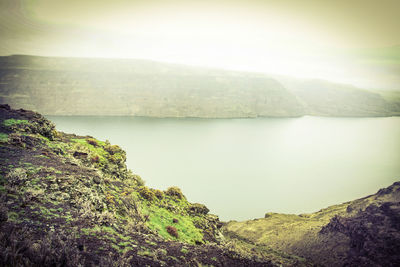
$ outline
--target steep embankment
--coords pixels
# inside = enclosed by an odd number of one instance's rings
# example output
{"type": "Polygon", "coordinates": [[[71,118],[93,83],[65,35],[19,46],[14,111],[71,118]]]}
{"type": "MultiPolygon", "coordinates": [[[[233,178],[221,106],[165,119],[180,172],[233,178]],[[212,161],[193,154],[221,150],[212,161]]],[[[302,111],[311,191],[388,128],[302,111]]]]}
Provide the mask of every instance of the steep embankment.
{"type": "Polygon", "coordinates": [[[127,170],[125,163],[125,152],[118,146],[86,136],[77,136],[56,131],[53,124],[37,113],[24,110],[12,110],[8,105],[0,105],[0,266],[189,266],[250,266],[307,265],[304,259],[272,250],[265,251],[259,246],[248,244],[241,245],[239,240],[225,241],[220,231],[222,224],[216,215],[208,214],[208,209],[203,204],[189,203],[178,187],[172,187],[165,191],[145,187],[140,177],[127,170]]]}
{"type": "Polygon", "coordinates": [[[400,101],[395,97],[391,97],[396,95],[396,91],[373,91],[363,90],[350,85],[343,84],[339,84],[321,80],[307,80],[293,79],[282,77],[277,77],[278,80],[297,97],[304,104],[308,115],[325,116],[334,116],[345,117],[352,116],[367,117],[400,115],[400,101]]]}
{"type": "Polygon", "coordinates": [[[14,107],[36,110],[41,113],[48,115],[122,115],[164,117],[193,117],[216,118],[249,117],[265,116],[276,117],[289,117],[305,115],[304,109],[293,94],[288,91],[274,79],[261,75],[199,68],[141,60],[58,58],[52,58],[27,56],[0,57],[0,103],[8,103],[14,107]]]}
{"type": "Polygon", "coordinates": [[[400,182],[396,182],[390,187],[379,190],[376,194],[360,199],[327,208],[315,213],[298,215],[267,213],[265,218],[241,222],[232,221],[224,226],[223,231],[226,236],[238,238],[250,243],[266,246],[276,250],[280,250],[306,258],[319,265],[332,266],[398,266],[400,259],[400,182]]]}

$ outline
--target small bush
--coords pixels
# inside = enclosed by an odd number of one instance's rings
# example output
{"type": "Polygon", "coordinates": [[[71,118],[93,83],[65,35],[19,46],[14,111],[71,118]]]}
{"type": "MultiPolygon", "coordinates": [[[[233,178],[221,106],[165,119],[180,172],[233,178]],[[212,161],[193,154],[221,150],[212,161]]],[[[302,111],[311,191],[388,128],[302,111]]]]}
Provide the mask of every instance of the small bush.
{"type": "Polygon", "coordinates": [[[139,175],[135,174],[132,173],[130,169],[128,172],[128,174],[134,181],[135,179],[135,181],[138,186],[144,186],[145,184],[145,182],[139,175]]]}
{"type": "Polygon", "coordinates": [[[180,221],[178,219],[174,218],[173,218],[172,222],[174,223],[178,223],[180,221]]]}
{"type": "Polygon", "coordinates": [[[153,191],[155,195],[158,199],[162,199],[164,197],[164,193],[160,190],[156,189],[151,190],[153,191]]]}
{"type": "Polygon", "coordinates": [[[140,195],[144,198],[150,201],[152,201],[153,200],[155,196],[154,192],[147,187],[145,186],[141,186],[138,191],[139,191],[140,195]]]}
{"type": "Polygon", "coordinates": [[[176,197],[180,199],[184,198],[184,196],[180,188],[176,187],[170,187],[166,190],[165,194],[171,196],[176,197]]]}
{"type": "Polygon", "coordinates": [[[117,145],[107,145],[103,148],[110,154],[113,155],[119,153],[123,152],[122,151],[122,149],[117,145]]]}
{"type": "Polygon", "coordinates": [[[172,226],[166,226],[166,229],[169,234],[174,237],[177,238],[179,237],[178,233],[176,228],[172,226]]]}
{"type": "Polygon", "coordinates": [[[92,138],[90,138],[86,139],[86,141],[87,143],[96,147],[98,146],[98,144],[97,140],[92,138]]]}

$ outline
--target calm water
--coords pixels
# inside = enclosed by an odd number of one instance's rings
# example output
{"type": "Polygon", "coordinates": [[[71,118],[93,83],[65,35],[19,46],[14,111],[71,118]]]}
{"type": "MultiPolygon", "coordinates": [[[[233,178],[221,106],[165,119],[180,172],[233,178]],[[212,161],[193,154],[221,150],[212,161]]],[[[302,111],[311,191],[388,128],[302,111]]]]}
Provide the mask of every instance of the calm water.
{"type": "Polygon", "coordinates": [[[84,135],[91,135],[102,140],[108,139],[112,144],[118,144],[127,151],[127,166],[143,178],[148,186],[161,189],[174,185],[179,186],[190,201],[204,203],[223,220],[242,220],[263,217],[266,212],[303,213],[316,211],[327,206],[351,200],[374,193],[381,187],[385,187],[400,179],[400,117],[378,118],[333,118],[311,117],[276,119],[261,118],[255,119],[169,119],[114,117],[48,116],[56,123],[58,130],[84,135]]]}

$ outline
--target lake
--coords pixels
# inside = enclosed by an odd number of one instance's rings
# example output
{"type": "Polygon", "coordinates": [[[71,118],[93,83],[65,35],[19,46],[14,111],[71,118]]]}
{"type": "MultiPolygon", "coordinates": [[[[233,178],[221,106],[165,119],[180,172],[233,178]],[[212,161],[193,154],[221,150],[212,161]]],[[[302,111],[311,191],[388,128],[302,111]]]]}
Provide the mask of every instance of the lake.
{"type": "Polygon", "coordinates": [[[375,193],[380,188],[385,187],[400,179],[400,117],[374,118],[332,118],[307,116],[299,118],[214,119],[168,119],[133,117],[67,116],[46,116],[56,124],[58,130],[81,135],[91,135],[101,140],[108,139],[111,143],[120,145],[127,153],[127,165],[133,172],[138,174],[146,181],[146,185],[163,190],[170,186],[179,186],[189,201],[203,203],[223,220],[243,220],[264,217],[265,212],[294,213],[303,213],[314,212],[330,205],[337,204],[375,193]]]}

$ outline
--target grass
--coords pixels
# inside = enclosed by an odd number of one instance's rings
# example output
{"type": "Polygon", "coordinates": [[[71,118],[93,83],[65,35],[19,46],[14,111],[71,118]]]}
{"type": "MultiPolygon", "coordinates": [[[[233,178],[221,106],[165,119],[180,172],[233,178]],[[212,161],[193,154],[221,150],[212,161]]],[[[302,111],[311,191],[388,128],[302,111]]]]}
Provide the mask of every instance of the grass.
{"type": "Polygon", "coordinates": [[[149,218],[148,225],[150,229],[157,231],[160,235],[166,239],[171,240],[177,240],[193,244],[197,242],[203,242],[203,235],[200,229],[196,228],[193,223],[193,217],[189,215],[183,215],[174,213],[164,208],[155,205],[151,205],[144,208],[144,213],[149,214],[149,218]],[[168,232],[166,228],[168,226],[172,226],[176,228],[178,233],[178,238],[172,237],[168,232]],[[173,223],[173,219],[178,219],[178,223],[173,223]]]}
{"type": "Polygon", "coordinates": [[[28,122],[28,120],[20,120],[12,119],[8,119],[3,121],[3,125],[8,127],[11,126],[21,124],[27,124],[28,122]]]}
{"type": "Polygon", "coordinates": [[[7,142],[8,140],[8,134],[2,133],[0,133],[0,142],[7,142]]]}

